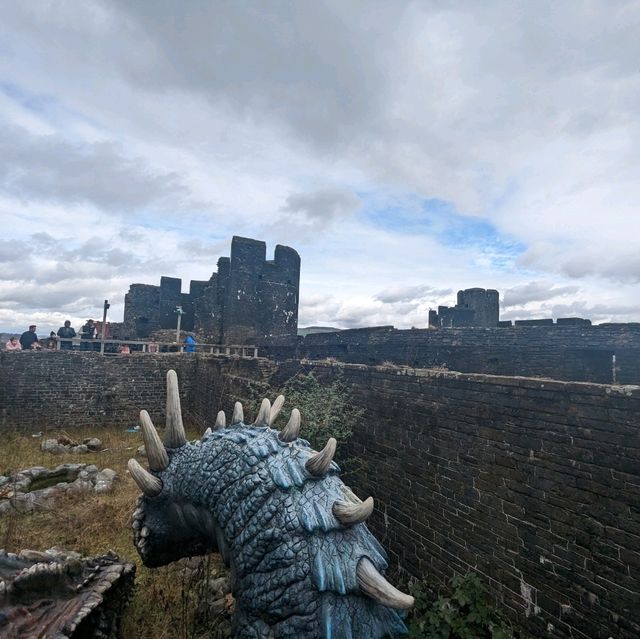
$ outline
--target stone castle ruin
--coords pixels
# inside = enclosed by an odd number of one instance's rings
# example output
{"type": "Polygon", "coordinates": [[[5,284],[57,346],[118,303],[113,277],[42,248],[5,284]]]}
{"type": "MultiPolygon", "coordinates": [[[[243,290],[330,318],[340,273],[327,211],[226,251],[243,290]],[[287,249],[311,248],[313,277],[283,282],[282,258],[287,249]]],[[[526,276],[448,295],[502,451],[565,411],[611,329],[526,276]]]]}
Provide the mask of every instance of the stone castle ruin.
{"type": "Polygon", "coordinates": [[[457,304],[453,307],[439,306],[437,311],[429,310],[429,327],[497,327],[499,323],[499,292],[493,289],[471,288],[458,291],[457,296],[457,304]]]}
{"type": "Polygon", "coordinates": [[[207,280],[191,280],[188,293],[182,293],[182,279],[172,277],[162,277],[159,285],[133,283],[125,297],[124,330],[128,336],[145,339],[159,329],[176,329],[178,307],[182,309],[181,327],[188,331],[194,331],[208,341],[221,344],[246,344],[258,338],[277,336],[296,335],[298,316],[300,261],[299,253],[289,247],[277,244],[273,260],[266,260],[266,242],[235,236],[232,240],[230,257],[220,257],[217,264],[218,270],[207,280]]]}

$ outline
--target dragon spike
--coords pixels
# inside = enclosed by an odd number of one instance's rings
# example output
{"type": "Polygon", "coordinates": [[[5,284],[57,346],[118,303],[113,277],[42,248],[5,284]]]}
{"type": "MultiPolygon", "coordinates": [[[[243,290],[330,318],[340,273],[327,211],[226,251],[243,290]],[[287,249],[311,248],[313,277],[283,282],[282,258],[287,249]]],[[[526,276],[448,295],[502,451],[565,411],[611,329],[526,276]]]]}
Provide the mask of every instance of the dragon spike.
{"type": "Polygon", "coordinates": [[[236,425],[243,422],[244,418],[242,404],[239,402],[235,402],[231,423],[232,425],[236,425]]]}
{"type": "Polygon", "coordinates": [[[337,501],[333,504],[332,511],[335,517],[345,526],[351,526],[365,521],[370,516],[373,511],[374,505],[374,501],[372,497],[368,497],[365,501],[357,504],[352,502],[337,501]]]}
{"type": "Polygon", "coordinates": [[[266,398],[262,400],[262,402],[258,414],[254,423],[255,426],[269,426],[269,419],[271,411],[271,405],[269,400],[266,398]]]}
{"type": "Polygon", "coordinates": [[[357,567],[356,574],[359,587],[364,593],[380,604],[396,609],[408,610],[413,607],[415,601],[413,597],[402,592],[389,583],[377,570],[371,561],[366,557],[362,557],[359,562],[357,567]]]}
{"type": "Polygon", "coordinates": [[[153,497],[157,496],[162,491],[162,484],[161,480],[150,473],[141,466],[133,457],[128,463],[128,468],[132,477],[138,486],[146,496],[153,497]]]}
{"type": "Polygon", "coordinates": [[[285,399],[284,395],[279,395],[274,402],[272,406],[270,411],[269,422],[269,426],[272,426],[280,411],[284,403],[285,399]]]}
{"type": "Polygon", "coordinates": [[[203,436],[203,437],[208,435],[212,434],[212,429],[209,427],[204,431],[203,436]]]}
{"type": "Polygon", "coordinates": [[[319,453],[315,453],[311,458],[307,460],[305,467],[310,474],[317,477],[325,475],[329,469],[335,453],[337,443],[335,438],[331,437],[323,449],[319,453]]]}
{"type": "Polygon", "coordinates": [[[299,434],[301,418],[299,410],[295,407],[291,413],[290,418],[285,428],[279,433],[279,439],[283,442],[291,442],[296,440],[299,434]]]}
{"type": "Polygon", "coordinates": [[[167,371],[167,389],[166,412],[166,428],[164,438],[164,443],[167,448],[178,448],[182,446],[186,443],[186,436],[182,419],[177,375],[174,370],[167,371]]]}
{"type": "Polygon", "coordinates": [[[222,410],[218,412],[216,420],[214,427],[215,430],[220,430],[225,428],[226,424],[226,417],[224,411],[222,411],[222,410]]]}
{"type": "Polygon", "coordinates": [[[149,464],[149,466],[152,470],[159,471],[164,470],[169,464],[169,459],[166,451],[147,411],[143,409],[140,413],[140,421],[145,449],[149,464]]]}

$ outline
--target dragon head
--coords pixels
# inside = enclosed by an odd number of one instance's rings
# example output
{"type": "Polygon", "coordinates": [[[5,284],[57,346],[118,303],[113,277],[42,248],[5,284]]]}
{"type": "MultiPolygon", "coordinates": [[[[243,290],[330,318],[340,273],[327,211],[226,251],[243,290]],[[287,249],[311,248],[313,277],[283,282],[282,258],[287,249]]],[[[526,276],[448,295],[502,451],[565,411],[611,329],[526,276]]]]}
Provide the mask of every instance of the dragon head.
{"type": "Polygon", "coordinates": [[[331,437],[322,451],[315,451],[299,436],[300,412],[294,408],[286,426],[281,432],[271,428],[285,400],[281,395],[272,403],[264,398],[254,424],[245,425],[242,405],[236,401],[229,429],[223,411],[219,412],[213,429],[208,428],[201,440],[187,442],[182,420],[176,372],[171,369],[167,375],[166,427],[162,441],[147,412],[142,410],[140,420],[150,471],[143,468],[134,458],[128,462],[129,472],[143,493],[133,516],[134,542],[145,566],[161,566],[180,558],[217,551],[230,567],[237,604],[235,622],[240,627],[253,628],[251,637],[294,636],[329,639],[366,637],[372,639],[406,632],[400,611],[413,607],[414,598],[399,591],[382,577],[387,565],[385,552],[364,524],[373,511],[373,499],[360,500],[339,478],[339,468],[333,461],[337,441],[331,437]]]}

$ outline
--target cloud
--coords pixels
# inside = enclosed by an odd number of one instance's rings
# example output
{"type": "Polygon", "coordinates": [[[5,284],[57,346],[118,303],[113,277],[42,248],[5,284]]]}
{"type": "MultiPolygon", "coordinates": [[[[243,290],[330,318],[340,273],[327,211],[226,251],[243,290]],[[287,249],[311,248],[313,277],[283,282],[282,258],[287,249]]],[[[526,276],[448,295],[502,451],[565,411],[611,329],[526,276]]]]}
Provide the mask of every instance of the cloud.
{"type": "Polygon", "coordinates": [[[187,192],[176,173],[168,173],[155,170],[139,158],[127,157],[117,145],[106,142],[77,144],[49,135],[34,135],[23,129],[7,126],[0,128],[0,193],[20,199],[41,200],[63,203],[89,203],[104,211],[123,213],[131,209],[160,208],[164,210],[187,196],[187,192]]]}
{"type": "Polygon", "coordinates": [[[626,317],[640,316],[640,219],[635,208],[640,198],[637,68],[640,7],[637,2],[541,3],[484,2],[303,3],[294,10],[283,0],[257,6],[233,2],[114,2],[94,1],[37,6],[13,2],[2,12],[0,69],[0,213],[7,221],[0,249],[0,280],[7,286],[73,280],[74,273],[108,283],[112,290],[131,281],[156,283],[162,274],[205,279],[236,234],[294,246],[302,255],[301,316],[315,322],[421,324],[429,304],[443,302],[455,289],[482,286],[504,291],[509,313],[551,312],[556,301],[596,309],[598,299],[626,317]],[[307,306],[310,292],[325,294],[325,302],[307,306]]]}
{"type": "Polygon", "coordinates": [[[289,217],[296,219],[301,215],[306,217],[308,221],[325,224],[335,219],[353,214],[360,205],[360,200],[354,193],[346,189],[338,188],[329,188],[309,193],[294,193],[288,196],[282,211],[289,217]]]}
{"type": "Polygon", "coordinates": [[[503,308],[508,308],[522,306],[532,302],[541,302],[561,296],[565,297],[579,291],[580,287],[572,285],[558,286],[544,282],[538,281],[534,281],[525,284],[509,288],[504,291],[503,304],[503,308]]]}
{"type": "Polygon", "coordinates": [[[422,300],[440,298],[451,295],[453,293],[452,289],[438,289],[425,285],[415,285],[411,286],[399,286],[391,287],[380,292],[375,295],[373,298],[387,304],[391,304],[399,302],[410,302],[418,300],[422,300]]]}

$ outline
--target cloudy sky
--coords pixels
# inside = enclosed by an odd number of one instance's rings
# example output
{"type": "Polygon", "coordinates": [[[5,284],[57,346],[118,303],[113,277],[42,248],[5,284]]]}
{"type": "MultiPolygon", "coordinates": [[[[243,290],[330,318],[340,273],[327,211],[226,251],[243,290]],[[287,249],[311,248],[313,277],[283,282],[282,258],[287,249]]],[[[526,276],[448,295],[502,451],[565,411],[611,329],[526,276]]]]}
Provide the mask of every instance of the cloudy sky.
{"type": "Polygon", "coordinates": [[[190,279],[208,279],[235,234],[266,240],[270,255],[276,243],[292,245],[302,256],[300,325],[364,326],[369,325],[426,326],[428,308],[453,303],[457,289],[476,286],[500,289],[503,318],[581,316],[600,321],[640,321],[640,0],[462,1],[341,0],[245,1],[103,0],[0,2],[0,330],[21,330],[36,321],[41,334],[68,318],[77,326],[89,316],[100,316],[103,299],[112,301],[111,319],[122,319],[124,296],[131,282],[158,283],[161,274],[182,277],[185,292],[190,279]]]}

